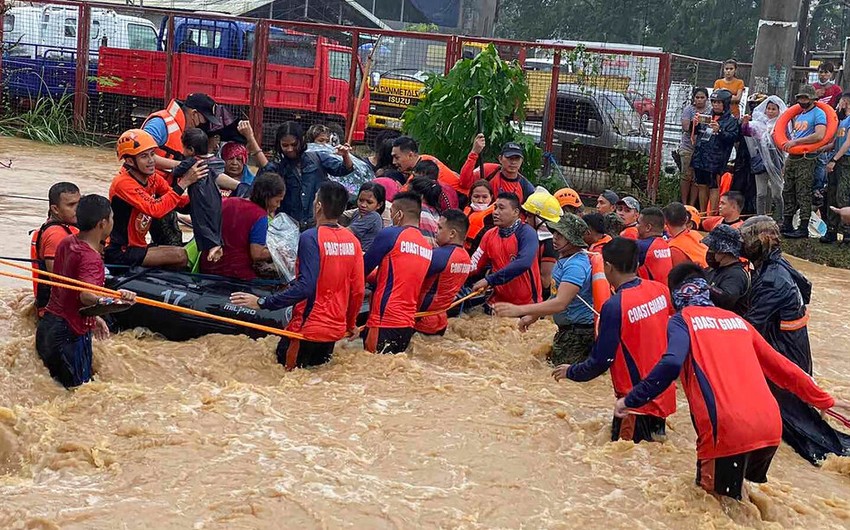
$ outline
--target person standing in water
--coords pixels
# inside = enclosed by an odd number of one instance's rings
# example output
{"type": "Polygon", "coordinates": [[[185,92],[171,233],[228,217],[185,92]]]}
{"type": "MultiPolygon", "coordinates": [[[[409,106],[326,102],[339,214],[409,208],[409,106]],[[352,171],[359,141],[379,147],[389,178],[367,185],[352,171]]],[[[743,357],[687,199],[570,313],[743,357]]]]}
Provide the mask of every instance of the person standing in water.
{"type": "Polygon", "coordinates": [[[233,293],[230,299],[233,304],[250,308],[274,310],[294,306],[292,316],[286,330],[304,335],[305,339],[281,338],[277,348],[277,361],[289,370],[320,365],[330,361],[336,342],[346,336],[353,336],[356,330],[356,319],[362,304],[365,288],[362,253],[359,241],[350,231],[340,226],[337,221],[347,205],[348,193],[342,184],[327,181],[319,186],[314,200],[313,215],[317,225],[302,233],[299,240],[296,279],[284,290],[267,297],[258,297],[249,293],[239,292],[233,293]]]}
{"type": "MultiPolygon", "coordinates": [[[[79,188],[75,184],[68,182],[58,182],[50,187],[48,194],[49,207],[47,220],[39,229],[33,232],[31,240],[31,257],[34,269],[52,272],[56,250],[60,242],[69,235],[73,235],[78,233],[76,226],[76,210],[81,197],[79,188]]],[[[50,296],[50,286],[33,282],[34,295],[37,312],[39,317],[43,315],[50,296]]],[[[33,277],[39,278],[34,272],[33,277]]]]}
{"type": "MultiPolygon", "coordinates": [[[[753,264],[754,272],[750,295],[750,306],[744,317],[765,339],[772,347],[806,373],[812,375],[813,364],[807,324],[809,319],[807,305],[811,300],[812,284],[782,256],[780,232],[776,223],[767,216],[756,216],[745,221],[741,228],[743,255],[753,264]]],[[[817,464],[829,454],[845,455],[850,454],[850,436],[837,431],[824,421],[818,413],[792,393],[775,386],[770,386],[782,414],[783,440],[801,456],[813,464],[817,464]]]]}
{"type": "Polygon", "coordinates": [[[677,312],[668,322],[666,353],[645,378],[634,386],[626,396],[617,400],[614,411],[615,416],[625,419],[669,387],[679,374],[697,435],[697,466],[696,483],[708,492],[741,500],[746,496],[744,480],[760,483],[767,482],[767,473],[783,433],[783,423],[768,380],[822,411],[836,406],[835,400],[818,386],[807,373],[772,348],[752,326],[736,314],[716,307],[711,303],[708,284],[700,267],[688,262],[677,266],[669,275],[669,285],[677,312]]]}
{"type": "Polygon", "coordinates": [[[413,192],[401,192],[395,196],[391,209],[391,216],[394,226],[383,229],[374,240],[369,250],[363,257],[365,270],[370,282],[375,285],[370,304],[370,312],[363,335],[364,347],[369,352],[396,354],[406,350],[414,332],[415,315],[424,281],[431,263],[433,251],[431,244],[424,237],[418,227],[421,208],[421,198],[413,192]]]}
{"type": "MultiPolygon", "coordinates": [[[[673,310],[669,292],[664,284],[637,278],[638,258],[638,246],[634,240],[617,237],[602,249],[605,275],[615,293],[603,306],[600,314],[598,337],[588,359],[576,364],[562,364],[551,372],[556,381],[567,379],[578,382],[585,382],[597,378],[610,368],[616,398],[623,398],[659,362],[667,347],[667,322],[673,310]]],[[[624,418],[613,417],[611,441],[622,439],[635,442],[660,440],[666,435],[666,418],[676,411],[676,384],[672,385],[637,411],[641,415],[629,415],[624,418]]]]}
{"type": "MultiPolygon", "coordinates": [[[[89,317],[81,315],[81,309],[105,303],[105,299],[91,292],[81,292],[56,286],[51,292],[44,316],[39,322],[36,332],[36,349],[51,376],[67,388],[76,387],[92,380],[92,334],[100,340],[109,337],[109,329],[101,317],[89,317]]],[[[99,195],[88,195],[81,198],[77,210],[77,225],[80,233],[62,239],[56,250],[53,272],[62,276],[102,287],[105,280],[105,269],[101,254],[104,244],[112,230],[113,216],[109,200],[99,195]]],[[[135,292],[120,290],[122,301],[132,303],[135,299],[135,292]]]]}

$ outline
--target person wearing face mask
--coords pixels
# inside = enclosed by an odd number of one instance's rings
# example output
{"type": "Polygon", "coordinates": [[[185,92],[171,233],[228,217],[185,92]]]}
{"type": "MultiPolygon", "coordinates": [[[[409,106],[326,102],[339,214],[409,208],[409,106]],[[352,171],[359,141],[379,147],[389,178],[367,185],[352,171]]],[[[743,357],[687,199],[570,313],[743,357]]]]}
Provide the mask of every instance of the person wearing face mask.
{"type": "Polygon", "coordinates": [[[552,352],[549,360],[553,365],[574,364],[585,360],[590,355],[594,340],[594,316],[592,290],[592,269],[584,236],[588,229],[584,221],[574,214],[566,214],[550,225],[559,259],[553,274],[556,286],[556,293],[554,297],[539,303],[523,304],[501,302],[494,305],[495,315],[503,317],[520,317],[519,328],[523,332],[541,317],[553,315],[558,329],[554,338],[552,352]]]}
{"type": "Polygon", "coordinates": [[[669,286],[676,313],[668,320],[666,352],[643,380],[636,384],[626,396],[617,400],[613,415],[624,419],[664,391],[681,375],[682,388],[687,399],[696,435],[697,472],[695,483],[713,495],[742,499],[747,495],[745,481],[766,483],[768,469],[787,427],[772,393],[781,388],[819,418],[815,409],[826,410],[834,407],[846,411],[847,403],[839,403],[814,383],[810,375],[777,352],[754,327],[736,314],[714,306],[710,299],[708,283],[701,268],[695,264],[679,264],[669,275],[669,286]]]}
{"type": "MultiPolygon", "coordinates": [[[[783,189],[784,210],[783,215],[782,235],[789,238],[804,238],[808,236],[808,227],[812,209],[812,190],[815,167],[817,163],[818,152],[789,156],[785,166],[785,181],[783,189]],[[792,225],[792,218],[799,209],[800,224],[796,230],[792,225]]],[[[780,147],[784,151],[798,145],[814,144],[823,140],[826,131],[827,117],[823,110],[815,106],[815,89],[810,85],[803,85],[796,94],[796,102],[804,110],[791,120],[792,135],[790,140],[780,147]]]]}
{"type": "Polygon", "coordinates": [[[526,223],[537,231],[539,243],[538,260],[540,272],[543,300],[548,299],[551,294],[552,278],[552,272],[558,259],[558,254],[553,247],[553,235],[548,228],[546,222],[553,223],[559,221],[561,214],[561,207],[558,200],[544,188],[538,187],[532,195],[523,203],[522,208],[526,213],[526,223]]]}
{"type": "Polygon", "coordinates": [[[741,255],[742,237],[738,230],[727,225],[719,225],[702,240],[707,247],[706,260],[708,265],[707,278],[709,283],[711,299],[715,306],[731,311],[743,316],[746,312],[750,285],[750,275],[746,264],[740,260],[741,255]]]}
{"type": "Polygon", "coordinates": [[[751,169],[755,177],[756,185],[756,206],[757,214],[764,215],[768,213],[772,205],[774,218],[781,222],[784,205],[782,198],[782,191],[784,184],[783,172],[787,155],[782,150],[778,148],[773,140],[772,133],[778,117],[788,109],[786,105],[778,96],[770,95],[753,110],[752,115],[744,116],[741,130],[750,155],[751,169]]]}
{"type": "Polygon", "coordinates": [[[318,187],[313,207],[316,226],[303,232],[299,239],[296,278],[283,290],[267,297],[258,297],[249,293],[239,292],[231,294],[231,302],[236,305],[257,309],[275,310],[293,306],[292,317],[287,326],[287,331],[302,334],[304,339],[281,337],[276,350],[277,361],[289,370],[319,365],[330,361],[336,342],[347,336],[353,336],[356,331],[356,319],[362,304],[365,289],[364,268],[360,243],[353,233],[338,224],[338,219],[343,212],[348,200],[348,193],[344,185],[334,182],[325,182],[318,187]]]}
{"type": "Polygon", "coordinates": [[[540,302],[542,293],[538,257],[539,243],[537,231],[522,221],[520,217],[521,212],[519,199],[514,193],[503,192],[498,195],[492,216],[494,227],[485,233],[478,248],[471,258],[475,276],[483,274],[489,269],[491,271],[473,285],[472,290],[477,291],[493,287],[493,293],[489,300],[490,305],[503,301],[518,304],[528,304],[540,302]]]}
{"type": "MultiPolygon", "coordinates": [[[[209,95],[202,93],[191,93],[183,101],[175,99],[171,100],[165,109],[150,114],[140,128],[152,136],[157,146],[154,152],[154,161],[157,174],[170,185],[175,183],[170,173],[184,158],[183,134],[190,128],[199,128],[208,133],[210,126],[220,127],[222,123],[217,114],[217,104],[209,95]]],[[[177,212],[173,211],[151,222],[150,231],[153,243],[157,245],[181,246],[183,244],[181,232],[177,224],[177,212]]],[[[199,173],[199,178],[207,176],[206,162],[202,162],[189,171],[199,173]]],[[[236,189],[234,184],[231,188],[236,189]]]]}
{"type": "Polygon", "coordinates": [[[463,210],[469,221],[469,229],[466,237],[465,248],[470,255],[474,254],[480,244],[481,239],[486,232],[494,226],[492,215],[494,208],[494,198],[492,188],[489,182],[483,179],[475,182],[471,188],[469,196],[469,205],[463,210]]]}
{"type": "Polygon", "coordinates": [[[837,241],[837,234],[839,230],[843,231],[842,245],[850,243],[850,228],[842,225],[840,217],[829,207],[840,208],[850,206],[850,166],[848,162],[847,154],[850,149],[850,106],[850,93],[846,93],[841,96],[838,106],[839,127],[832,145],[829,161],[826,166],[827,176],[827,190],[825,206],[823,216],[827,224],[827,233],[819,239],[821,243],[830,244],[837,241]]]}
{"type": "Polygon", "coordinates": [[[419,229],[422,202],[420,196],[413,192],[401,192],[394,197],[390,214],[394,226],[381,230],[364,256],[365,270],[369,283],[376,285],[371,297],[369,316],[363,334],[364,348],[369,352],[396,354],[406,350],[414,333],[415,317],[422,288],[433,257],[432,244],[428,242],[419,229]]]}
{"type": "MultiPolygon", "coordinates": [[[[773,348],[806,373],[812,375],[813,363],[808,331],[809,313],[807,307],[811,300],[812,284],[782,256],[779,226],[767,216],[756,216],[747,220],[740,229],[743,240],[743,255],[753,264],[754,270],[750,296],[750,305],[745,317],[773,348]]],[[[799,455],[816,465],[830,454],[845,455],[850,454],[850,436],[834,430],[808,405],[787,391],[772,386],[771,389],[780,408],[783,426],[782,437],[799,455]]]]}

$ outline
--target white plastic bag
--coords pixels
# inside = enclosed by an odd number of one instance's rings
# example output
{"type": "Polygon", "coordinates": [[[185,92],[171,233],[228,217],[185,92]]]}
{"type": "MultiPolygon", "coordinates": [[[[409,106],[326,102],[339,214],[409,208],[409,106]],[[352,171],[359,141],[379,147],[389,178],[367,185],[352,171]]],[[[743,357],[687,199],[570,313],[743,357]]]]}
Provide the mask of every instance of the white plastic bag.
{"type": "Polygon", "coordinates": [[[300,233],[298,224],[286,214],[280,212],[269,223],[267,235],[267,246],[269,250],[274,264],[281,278],[287,283],[292,281],[295,277],[295,267],[297,256],[300,233]]]}
{"type": "MultiPolygon", "coordinates": [[[[810,238],[818,238],[824,236],[827,231],[827,225],[821,218],[817,211],[813,211],[810,218],[808,229],[810,238]]],[[[795,214],[792,220],[792,226],[796,228],[799,227],[800,221],[799,211],[795,213],[795,214]]]]}

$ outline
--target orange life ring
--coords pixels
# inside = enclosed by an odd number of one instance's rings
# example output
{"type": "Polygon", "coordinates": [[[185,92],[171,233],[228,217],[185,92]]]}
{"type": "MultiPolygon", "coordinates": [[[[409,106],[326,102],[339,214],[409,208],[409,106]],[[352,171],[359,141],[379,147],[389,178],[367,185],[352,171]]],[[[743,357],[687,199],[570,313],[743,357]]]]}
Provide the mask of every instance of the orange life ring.
{"type": "MultiPolygon", "coordinates": [[[[821,141],[815,143],[795,145],[788,150],[788,153],[794,155],[801,155],[810,153],[815,151],[831,142],[838,129],[838,120],[837,115],[834,109],[825,103],[818,101],[814,104],[826,114],[827,122],[825,135],[821,141]]],[[[779,148],[783,149],[786,143],[789,142],[788,131],[788,126],[793,118],[802,113],[802,108],[799,104],[795,104],[787,109],[777,120],[772,135],[774,141],[779,148]]]]}

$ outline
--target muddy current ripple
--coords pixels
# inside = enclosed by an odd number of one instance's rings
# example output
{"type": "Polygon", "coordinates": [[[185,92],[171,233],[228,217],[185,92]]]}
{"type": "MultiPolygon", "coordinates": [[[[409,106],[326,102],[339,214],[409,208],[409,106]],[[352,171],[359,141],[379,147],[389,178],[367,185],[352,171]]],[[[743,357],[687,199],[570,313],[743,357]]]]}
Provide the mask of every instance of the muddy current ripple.
{"type": "MultiPolygon", "coordinates": [[[[274,360],[275,340],[213,335],[185,343],[170,343],[140,329],[95,344],[94,362],[99,381],[69,393],[52,382],[35,352],[32,298],[27,285],[4,280],[0,288],[0,529],[438,528],[850,528],[850,458],[830,458],[820,469],[809,465],[784,445],[777,454],[766,484],[752,489],[749,503],[719,502],[694,485],[694,434],[680,390],[679,411],[668,420],[668,440],[662,444],[608,443],[613,395],[608,375],[588,384],[554,383],[544,360],[554,327],[547,321],[520,335],[511,321],[476,315],[453,320],[445,338],[415,338],[410,353],[393,357],[365,354],[356,343],[341,343],[330,365],[286,374],[274,360]]],[[[105,193],[117,165],[110,151],[46,145],[0,137],[0,160],[12,159],[12,169],[0,169],[0,193],[44,197],[49,186],[58,180],[76,181],[84,192],[105,193]]],[[[850,289],[850,273],[799,262],[801,269],[814,283],[811,330],[817,381],[836,396],[850,401],[850,366],[845,301],[850,289]]],[[[41,224],[46,203],[0,196],[0,255],[28,256],[28,231],[41,224]]]]}

